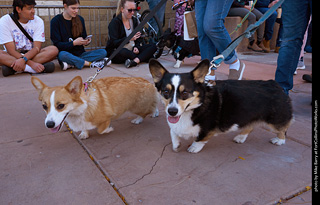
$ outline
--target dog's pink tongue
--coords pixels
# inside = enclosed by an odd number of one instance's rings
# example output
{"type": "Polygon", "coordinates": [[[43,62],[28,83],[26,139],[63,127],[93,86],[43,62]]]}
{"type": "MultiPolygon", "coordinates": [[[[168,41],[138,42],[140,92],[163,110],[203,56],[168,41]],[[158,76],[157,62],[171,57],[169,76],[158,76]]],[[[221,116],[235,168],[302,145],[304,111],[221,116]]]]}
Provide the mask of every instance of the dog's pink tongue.
{"type": "Polygon", "coordinates": [[[60,126],[55,127],[57,128],[52,128],[50,129],[52,133],[57,133],[59,131],[60,127],[60,126]]]}
{"type": "Polygon", "coordinates": [[[174,116],[176,117],[170,116],[168,116],[168,120],[169,122],[174,124],[178,122],[180,118],[180,116],[174,116]]]}

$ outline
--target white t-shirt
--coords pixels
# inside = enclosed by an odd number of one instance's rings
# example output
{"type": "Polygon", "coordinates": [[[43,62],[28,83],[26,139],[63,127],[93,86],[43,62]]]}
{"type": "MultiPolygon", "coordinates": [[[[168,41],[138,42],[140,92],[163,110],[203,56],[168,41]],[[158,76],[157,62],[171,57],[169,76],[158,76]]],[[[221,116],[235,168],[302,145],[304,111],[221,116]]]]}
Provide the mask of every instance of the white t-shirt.
{"type": "MultiPolygon", "coordinates": [[[[0,44],[4,44],[10,42],[15,42],[16,50],[30,50],[33,48],[33,44],[23,33],[18,27],[9,15],[10,14],[7,14],[0,18],[0,26],[1,30],[0,35],[0,44]]],[[[25,24],[20,22],[22,26],[33,39],[34,41],[45,42],[44,24],[43,20],[39,17],[35,15],[34,20],[30,20],[29,22],[25,24]]]]}

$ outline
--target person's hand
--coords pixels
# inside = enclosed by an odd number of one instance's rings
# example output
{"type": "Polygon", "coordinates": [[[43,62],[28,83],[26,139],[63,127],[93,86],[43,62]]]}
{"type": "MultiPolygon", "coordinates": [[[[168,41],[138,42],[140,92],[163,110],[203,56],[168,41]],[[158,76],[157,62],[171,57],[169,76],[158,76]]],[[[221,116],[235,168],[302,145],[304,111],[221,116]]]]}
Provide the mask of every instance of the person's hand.
{"type": "Polygon", "coordinates": [[[26,63],[24,59],[23,58],[19,58],[17,59],[13,62],[11,66],[15,71],[20,72],[24,71],[26,63]]]}
{"type": "Polygon", "coordinates": [[[39,63],[37,63],[31,60],[30,61],[29,59],[28,64],[32,69],[38,73],[44,72],[42,71],[45,69],[43,65],[39,63]]]}
{"type": "Polygon", "coordinates": [[[74,46],[79,45],[84,45],[88,44],[89,40],[90,39],[86,40],[81,37],[79,37],[73,41],[73,44],[74,46]]]}
{"type": "Polygon", "coordinates": [[[137,47],[134,47],[133,50],[134,55],[135,54],[139,54],[139,51],[137,47]]]}
{"type": "Polygon", "coordinates": [[[189,0],[188,3],[191,7],[192,6],[194,5],[194,0],[189,0]]]}
{"type": "Polygon", "coordinates": [[[134,41],[138,39],[139,37],[140,39],[141,34],[142,33],[138,32],[132,37],[131,41],[134,41]]]}
{"type": "Polygon", "coordinates": [[[270,8],[277,3],[278,3],[279,0],[275,0],[271,2],[268,6],[268,8],[270,8]]]}
{"type": "Polygon", "coordinates": [[[248,10],[252,9],[251,8],[251,6],[245,5],[244,8],[246,8],[248,10]]]}
{"type": "Polygon", "coordinates": [[[87,41],[84,45],[86,46],[90,44],[92,39],[93,38],[86,38],[88,39],[83,39],[87,41]]]}

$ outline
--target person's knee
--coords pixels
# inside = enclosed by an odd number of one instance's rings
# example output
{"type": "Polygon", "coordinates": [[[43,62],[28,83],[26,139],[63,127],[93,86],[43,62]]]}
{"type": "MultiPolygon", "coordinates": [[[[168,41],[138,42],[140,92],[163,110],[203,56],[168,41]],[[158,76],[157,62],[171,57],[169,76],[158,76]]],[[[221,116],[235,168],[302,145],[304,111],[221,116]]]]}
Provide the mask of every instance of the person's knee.
{"type": "Polygon", "coordinates": [[[68,52],[64,51],[60,51],[58,54],[58,60],[63,61],[64,61],[65,57],[66,59],[69,54],[68,52]]]}
{"type": "Polygon", "coordinates": [[[98,50],[99,52],[99,57],[100,55],[102,59],[103,58],[107,56],[107,51],[104,49],[100,49],[98,50]]]}
{"type": "Polygon", "coordinates": [[[58,57],[57,56],[59,52],[58,48],[55,46],[46,46],[48,47],[43,48],[41,52],[45,52],[46,54],[46,56],[48,56],[52,58],[58,57]]]}
{"type": "Polygon", "coordinates": [[[214,33],[219,33],[223,31],[224,25],[224,24],[223,20],[218,20],[214,21],[210,21],[210,23],[207,22],[203,24],[203,29],[206,34],[206,35],[210,36],[216,34],[214,33]]]}
{"type": "Polygon", "coordinates": [[[50,48],[50,53],[53,58],[57,56],[59,52],[58,48],[55,46],[49,46],[50,48]]]}

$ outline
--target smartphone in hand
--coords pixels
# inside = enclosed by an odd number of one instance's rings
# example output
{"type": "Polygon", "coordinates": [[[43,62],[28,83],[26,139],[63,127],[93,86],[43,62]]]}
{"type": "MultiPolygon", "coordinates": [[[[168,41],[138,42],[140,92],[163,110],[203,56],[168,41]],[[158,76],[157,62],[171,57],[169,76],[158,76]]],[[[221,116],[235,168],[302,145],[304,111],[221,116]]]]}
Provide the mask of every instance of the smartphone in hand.
{"type": "Polygon", "coordinates": [[[92,38],[92,35],[88,35],[85,39],[86,40],[92,38]]]}

